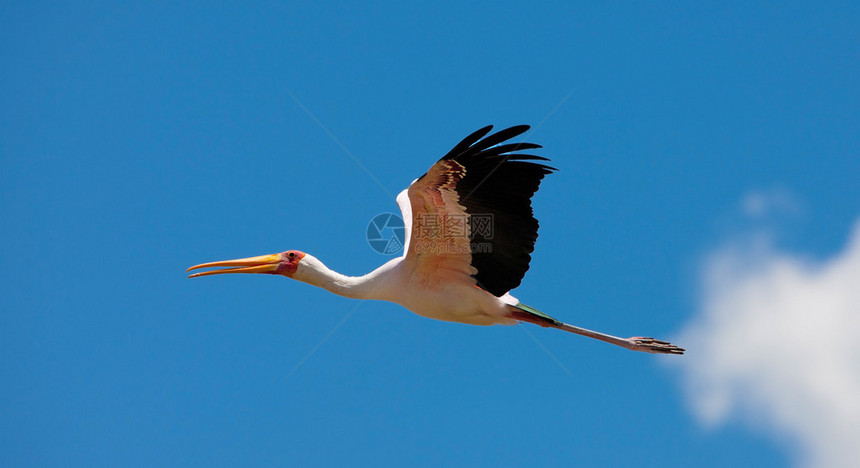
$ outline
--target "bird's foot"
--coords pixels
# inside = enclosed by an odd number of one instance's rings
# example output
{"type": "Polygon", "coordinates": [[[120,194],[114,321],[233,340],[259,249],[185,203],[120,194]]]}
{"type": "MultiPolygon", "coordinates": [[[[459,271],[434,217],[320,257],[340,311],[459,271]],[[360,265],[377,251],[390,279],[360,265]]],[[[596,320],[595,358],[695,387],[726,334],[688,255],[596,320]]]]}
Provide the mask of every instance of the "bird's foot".
{"type": "Polygon", "coordinates": [[[628,344],[627,348],[631,350],[660,354],[684,354],[685,350],[666,341],[663,341],[648,337],[632,337],[625,340],[628,344]]]}

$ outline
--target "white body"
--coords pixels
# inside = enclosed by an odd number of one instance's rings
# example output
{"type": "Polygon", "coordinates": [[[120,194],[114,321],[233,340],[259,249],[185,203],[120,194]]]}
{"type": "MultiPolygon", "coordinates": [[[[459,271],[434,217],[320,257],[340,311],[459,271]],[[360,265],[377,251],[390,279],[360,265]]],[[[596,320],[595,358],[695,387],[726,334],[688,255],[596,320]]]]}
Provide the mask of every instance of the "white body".
{"type": "Polygon", "coordinates": [[[351,277],[339,274],[328,268],[319,259],[307,254],[301,261],[292,278],[323,288],[331,292],[350,298],[384,300],[396,303],[421,316],[438,320],[479,325],[514,324],[515,320],[509,317],[509,305],[515,305],[518,301],[508,294],[499,298],[473,285],[452,281],[447,281],[442,277],[432,284],[421,282],[420,278],[405,260],[405,256],[391,260],[370,273],[360,277],[351,277]]]}

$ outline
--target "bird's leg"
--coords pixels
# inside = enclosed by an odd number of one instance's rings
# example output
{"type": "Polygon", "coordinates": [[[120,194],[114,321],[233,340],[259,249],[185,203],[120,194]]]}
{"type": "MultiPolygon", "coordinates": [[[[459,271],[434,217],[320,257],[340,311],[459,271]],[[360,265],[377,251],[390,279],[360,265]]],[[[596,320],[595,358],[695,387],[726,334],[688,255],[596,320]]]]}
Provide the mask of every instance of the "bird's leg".
{"type": "Polygon", "coordinates": [[[632,350],[658,354],[683,354],[685,350],[668,342],[648,337],[633,337],[625,339],[564,323],[529,306],[520,303],[515,306],[511,306],[509,310],[510,317],[517,320],[532,323],[544,327],[555,328],[606,342],[632,350]]]}
{"type": "Polygon", "coordinates": [[[558,325],[553,325],[553,327],[573,333],[596,339],[619,346],[636,351],[661,354],[683,354],[685,350],[668,342],[648,337],[633,337],[625,339],[597,332],[565,323],[558,325]]]}

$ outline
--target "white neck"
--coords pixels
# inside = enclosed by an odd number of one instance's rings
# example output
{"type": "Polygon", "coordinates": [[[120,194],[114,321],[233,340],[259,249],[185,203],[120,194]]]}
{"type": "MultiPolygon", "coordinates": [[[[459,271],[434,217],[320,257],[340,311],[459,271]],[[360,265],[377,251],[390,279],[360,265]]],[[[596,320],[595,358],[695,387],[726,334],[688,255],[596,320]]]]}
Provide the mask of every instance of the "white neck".
{"type": "Polygon", "coordinates": [[[292,278],[327,290],[333,293],[346,297],[358,299],[383,299],[385,295],[385,272],[389,270],[390,262],[364,276],[352,277],[343,275],[328,268],[319,259],[307,254],[299,262],[297,270],[292,276],[292,278]]]}

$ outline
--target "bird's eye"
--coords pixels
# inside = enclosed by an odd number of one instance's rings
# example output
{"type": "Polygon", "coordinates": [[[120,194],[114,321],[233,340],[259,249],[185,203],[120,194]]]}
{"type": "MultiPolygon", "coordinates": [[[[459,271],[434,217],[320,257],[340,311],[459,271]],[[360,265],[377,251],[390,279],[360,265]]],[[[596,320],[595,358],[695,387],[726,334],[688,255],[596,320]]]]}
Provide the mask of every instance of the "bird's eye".
{"type": "Polygon", "coordinates": [[[291,259],[295,257],[295,253],[291,252],[289,252],[288,255],[289,258],[291,259]]]}

